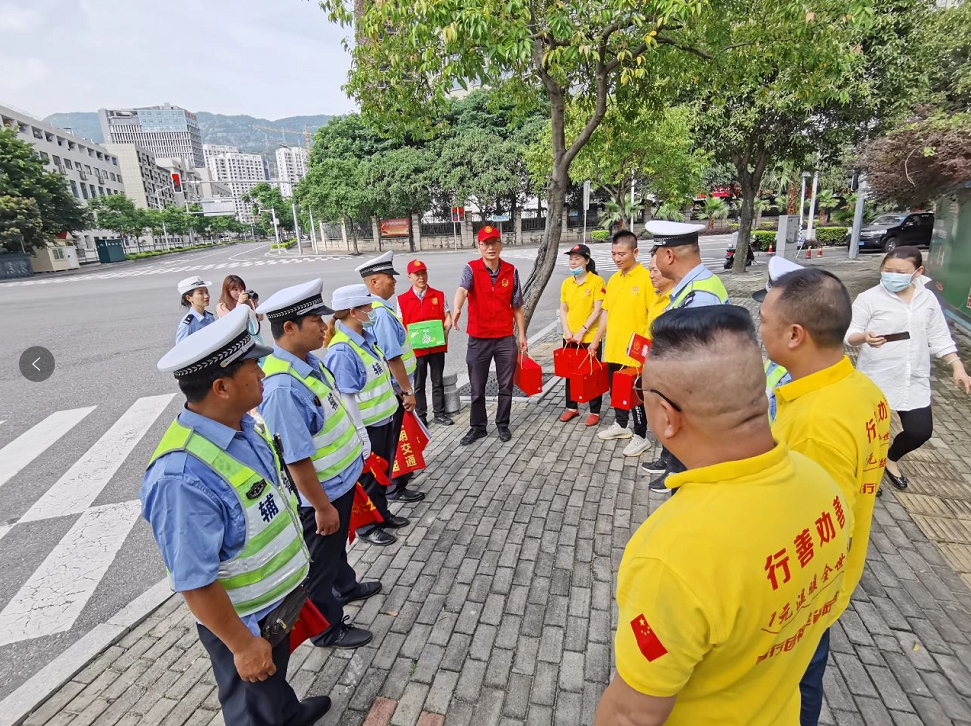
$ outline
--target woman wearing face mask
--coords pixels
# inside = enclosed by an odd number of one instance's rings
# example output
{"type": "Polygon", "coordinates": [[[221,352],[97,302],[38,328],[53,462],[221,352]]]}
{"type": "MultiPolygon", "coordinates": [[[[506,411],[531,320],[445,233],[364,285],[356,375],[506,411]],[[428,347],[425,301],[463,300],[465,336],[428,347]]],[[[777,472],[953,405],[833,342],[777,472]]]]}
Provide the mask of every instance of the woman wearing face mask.
{"type": "MultiPolygon", "coordinates": [[[[391,463],[394,457],[396,442],[393,436],[393,417],[399,405],[392,384],[388,363],[371,332],[374,299],[364,283],[340,287],[334,292],[330,308],[336,310],[325,334],[326,353],[322,362],[333,375],[349,415],[360,435],[369,439],[371,451],[391,463]]],[[[408,518],[391,515],[388,509],[386,490],[368,470],[360,477],[360,483],[384,519],[382,525],[368,525],[357,529],[357,535],[370,544],[385,546],[393,543],[397,538],[387,530],[407,526],[408,518]]]]}
{"type": "Polygon", "coordinates": [[[903,456],[919,447],[932,436],[930,360],[931,353],[951,366],[955,386],[971,394],[971,381],[959,357],[938,300],[925,286],[921,253],[916,247],[902,246],[889,252],[881,264],[881,283],[860,294],[854,302],[852,321],[846,337],[846,343],[861,348],[857,367],[878,385],[886,397],[890,408],[899,414],[903,431],[894,438],[887,455],[886,474],[892,485],[899,489],[906,489],[909,480],[901,473],[898,463],[903,456]]]}
{"type": "MultiPolygon", "coordinates": [[[[596,266],[588,246],[584,244],[577,244],[565,253],[569,256],[569,268],[571,275],[561,285],[560,317],[563,333],[563,347],[586,348],[596,338],[597,326],[606,292],[606,285],[603,279],[596,274],[596,266]]],[[[566,408],[559,418],[560,422],[568,422],[579,415],[578,403],[571,399],[570,381],[566,378],[566,408]]],[[[590,401],[590,413],[585,422],[586,427],[599,424],[603,397],[598,397],[590,401]]],[[[601,350],[597,351],[597,359],[601,359],[601,350]]]]}

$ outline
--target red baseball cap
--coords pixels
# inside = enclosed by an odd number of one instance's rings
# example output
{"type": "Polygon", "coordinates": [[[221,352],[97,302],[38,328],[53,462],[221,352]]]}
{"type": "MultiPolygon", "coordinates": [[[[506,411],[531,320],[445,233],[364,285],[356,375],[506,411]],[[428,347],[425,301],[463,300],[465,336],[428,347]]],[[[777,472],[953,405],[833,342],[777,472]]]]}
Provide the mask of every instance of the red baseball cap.
{"type": "Polygon", "coordinates": [[[497,227],[491,225],[487,225],[479,230],[477,237],[478,242],[483,242],[490,239],[501,239],[501,233],[497,227]]]}
{"type": "Polygon", "coordinates": [[[422,271],[428,271],[425,263],[419,260],[414,260],[409,262],[407,266],[407,274],[411,274],[416,273],[422,271]]]}

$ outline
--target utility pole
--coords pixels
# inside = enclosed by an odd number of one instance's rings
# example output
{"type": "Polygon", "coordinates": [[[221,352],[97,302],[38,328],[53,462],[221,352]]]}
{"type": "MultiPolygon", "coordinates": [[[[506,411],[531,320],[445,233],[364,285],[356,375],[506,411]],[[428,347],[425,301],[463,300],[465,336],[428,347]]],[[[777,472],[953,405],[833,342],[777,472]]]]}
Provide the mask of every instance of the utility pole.
{"type": "Polygon", "coordinates": [[[283,248],[281,242],[279,231],[278,220],[275,212],[275,208],[271,207],[271,211],[274,229],[275,238],[276,244],[278,248],[278,251],[282,256],[283,252],[283,248]]]}
{"type": "Polygon", "coordinates": [[[864,175],[862,173],[859,178],[857,189],[857,195],[854,218],[849,245],[848,255],[848,259],[857,259],[859,252],[859,244],[864,214],[866,190],[868,189],[868,184],[864,175]]]}
{"type": "Polygon", "coordinates": [[[293,219],[294,230],[297,242],[298,250],[298,254],[302,254],[302,244],[300,236],[299,226],[297,216],[297,210],[296,206],[295,201],[292,201],[291,204],[293,219]]]}
{"type": "Polygon", "coordinates": [[[806,239],[808,245],[815,240],[814,233],[814,222],[819,176],[819,171],[817,167],[814,173],[813,178],[810,205],[808,216],[806,239]]]}
{"type": "Polygon", "coordinates": [[[308,207],[309,220],[310,224],[310,231],[314,254],[319,254],[318,244],[316,232],[316,228],[313,217],[312,212],[312,208],[308,207]]]}
{"type": "Polygon", "coordinates": [[[586,239],[587,223],[587,213],[590,202],[591,182],[588,180],[584,182],[583,189],[583,235],[582,240],[585,244],[586,239]]]}
{"type": "Polygon", "coordinates": [[[799,209],[799,233],[802,233],[805,210],[805,203],[806,181],[810,174],[805,171],[801,173],[801,185],[799,209]]]}

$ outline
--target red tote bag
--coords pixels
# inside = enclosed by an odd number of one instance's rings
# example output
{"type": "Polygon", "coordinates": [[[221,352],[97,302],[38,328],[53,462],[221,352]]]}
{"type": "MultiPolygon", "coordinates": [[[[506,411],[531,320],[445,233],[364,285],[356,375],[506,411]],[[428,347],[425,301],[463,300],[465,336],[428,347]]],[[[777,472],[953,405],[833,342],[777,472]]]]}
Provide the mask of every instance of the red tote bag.
{"type": "Polygon", "coordinates": [[[520,354],[517,359],[517,363],[514,375],[514,383],[527,397],[541,393],[543,388],[542,373],[542,367],[526,354],[520,354]]]}
{"type": "Polygon", "coordinates": [[[614,372],[611,388],[611,407],[624,410],[630,410],[642,402],[641,396],[637,385],[640,379],[640,368],[626,367],[614,372]]]}
{"type": "Polygon", "coordinates": [[[577,375],[569,376],[571,400],[579,403],[588,402],[606,393],[610,388],[610,379],[607,367],[591,353],[585,351],[587,357],[581,365],[581,372],[577,375]]]}
{"type": "Polygon", "coordinates": [[[558,377],[562,377],[566,378],[583,374],[586,361],[590,354],[586,348],[564,347],[554,350],[553,356],[554,364],[554,374],[558,377]]]}

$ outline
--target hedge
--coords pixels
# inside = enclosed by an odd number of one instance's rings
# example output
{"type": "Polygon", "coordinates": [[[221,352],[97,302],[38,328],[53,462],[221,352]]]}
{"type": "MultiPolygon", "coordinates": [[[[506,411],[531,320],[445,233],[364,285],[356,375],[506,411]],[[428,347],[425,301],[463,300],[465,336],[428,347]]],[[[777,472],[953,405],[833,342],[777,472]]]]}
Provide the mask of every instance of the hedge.
{"type": "Polygon", "coordinates": [[[274,243],[269,246],[271,250],[285,249],[289,249],[295,245],[295,240],[285,240],[278,243],[274,243]]]}
{"type": "Polygon", "coordinates": [[[774,243],[776,236],[776,231],[756,230],[752,232],[754,241],[753,244],[754,248],[763,251],[769,250],[770,245],[774,243]]]}
{"type": "Polygon", "coordinates": [[[593,230],[590,234],[591,240],[595,242],[604,242],[608,240],[610,236],[609,231],[605,230],[593,230]]]}
{"type": "Polygon", "coordinates": [[[224,246],[236,244],[242,240],[235,239],[233,240],[221,241],[210,245],[200,244],[181,247],[164,250],[159,250],[131,253],[125,253],[125,260],[132,260],[141,259],[196,250],[209,249],[215,246],[224,246]]]}
{"type": "Polygon", "coordinates": [[[840,227],[833,226],[831,227],[820,227],[815,230],[817,242],[826,245],[833,245],[842,244],[845,239],[849,228],[840,226],[840,227]]]}

